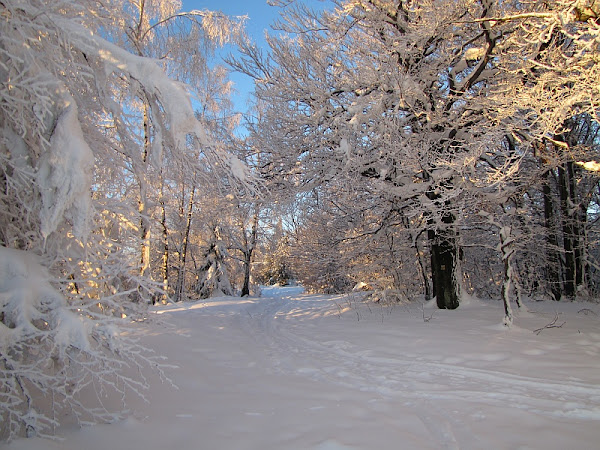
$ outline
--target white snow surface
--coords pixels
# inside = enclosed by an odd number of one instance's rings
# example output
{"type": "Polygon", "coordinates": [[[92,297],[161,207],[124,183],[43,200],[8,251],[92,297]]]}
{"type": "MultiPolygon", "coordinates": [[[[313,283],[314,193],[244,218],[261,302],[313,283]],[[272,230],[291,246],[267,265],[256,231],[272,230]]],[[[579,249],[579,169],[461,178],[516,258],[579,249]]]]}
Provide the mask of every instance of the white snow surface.
{"type": "Polygon", "coordinates": [[[512,329],[502,327],[502,302],[472,300],[455,311],[438,310],[429,305],[412,304],[392,307],[361,303],[357,294],[346,296],[305,295],[299,287],[264,288],[262,298],[221,298],[155,308],[162,322],[139,324],[139,336],[146,345],[167,356],[173,367],[166,370],[178,389],[151,377],[149,403],[133,400],[128,417],[117,423],[82,428],[64,427],[57,432],[64,440],[19,439],[8,445],[8,449],[130,449],[315,449],[319,450],[376,449],[591,449],[600,446],[600,305],[592,303],[529,302],[516,316],[512,329]],[[532,332],[552,322],[557,313],[559,328],[546,328],[537,334],[532,332]]]}

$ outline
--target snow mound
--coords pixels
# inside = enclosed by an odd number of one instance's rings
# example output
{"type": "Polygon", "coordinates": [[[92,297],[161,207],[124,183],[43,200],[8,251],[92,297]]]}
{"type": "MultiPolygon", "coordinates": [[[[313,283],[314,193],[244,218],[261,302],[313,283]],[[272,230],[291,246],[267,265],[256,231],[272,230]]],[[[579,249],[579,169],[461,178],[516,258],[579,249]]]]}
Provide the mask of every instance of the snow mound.
{"type": "Polygon", "coordinates": [[[64,297],[49,284],[50,277],[45,268],[38,263],[36,256],[23,251],[0,247],[0,311],[2,311],[3,319],[0,325],[0,347],[3,351],[37,335],[42,334],[45,339],[53,338],[55,348],[62,357],[65,349],[71,346],[84,350],[89,348],[86,320],[70,311],[64,297]]]}

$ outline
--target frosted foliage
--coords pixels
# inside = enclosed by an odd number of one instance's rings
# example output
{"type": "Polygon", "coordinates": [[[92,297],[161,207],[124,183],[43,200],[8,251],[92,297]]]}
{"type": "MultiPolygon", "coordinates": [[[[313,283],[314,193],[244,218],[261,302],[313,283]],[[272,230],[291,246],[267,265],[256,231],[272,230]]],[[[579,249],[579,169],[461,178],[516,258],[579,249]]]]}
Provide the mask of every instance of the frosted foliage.
{"type": "Polygon", "coordinates": [[[154,104],[156,116],[160,117],[162,108],[166,117],[165,122],[171,126],[170,130],[177,143],[184,142],[186,133],[192,133],[205,140],[204,131],[195,117],[189,96],[185,89],[184,85],[171,80],[154,60],[134,55],[92,33],[84,28],[69,20],[62,20],[61,26],[69,31],[71,35],[79,41],[83,50],[96,56],[104,63],[107,73],[122,72],[140,83],[150,96],[158,99],[160,104],[154,104]]]}
{"type": "Polygon", "coordinates": [[[118,317],[106,315],[104,320],[97,320],[100,312],[95,304],[87,305],[80,302],[73,308],[63,295],[50,284],[52,277],[33,254],[0,246],[0,418],[0,440],[11,439],[17,436],[48,436],[58,424],[56,417],[67,415],[81,423],[88,421],[113,421],[119,414],[120,406],[108,406],[111,400],[122,398],[127,391],[141,395],[146,382],[125,376],[123,369],[129,366],[144,370],[147,366],[158,367],[155,358],[149,358],[145,349],[137,345],[133,339],[115,331],[127,325],[118,317]]]}
{"type": "Polygon", "coordinates": [[[204,298],[215,297],[225,295],[233,295],[233,290],[228,275],[227,270],[222,259],[222,255],[220,249],[213,247],[206,257],[206,262],[203,268],[199,271],[198,278],[195,288],[196,294],[199,298],[204,298]]]}
{"type": "MultiPolygon", "coordinates": [[[[127,197],[130,169],[133,165],[136,178],[145,178],[148,167],[140,163],[140,124],[130,100],[147,96],[149,121],[154,129],[152,148],[161,153],[167,147],[170,157],[185,159],[190,142],[202,142],[207,155],[215,149],[195,116],[186,86],[169,78],[160,61],[131,54],[103,37],[125,32],[113,29],[124,1],[97,2],[37,0],[3,0],[0,5],[0,118],[0,175],[3,187],[0,198],[0,440],[26,434],[51,434],[59,416],[80,422],[111,421],[116,417],[114,395],[121,401],[128,390],[140,394],[145,385],[144,372],[159,367],[124,329],[132,324],[125,316],[140,318],[145,309],[130,302],[138,285],[151,285],[150,279],[133,279],[131,250],[139,242],[132,237],[138,204],[127,197]],[[123,371],[129,367],[138,372],[131,377],[123,371]],[[110,396],[111,407],[102,403],[110,396]]],[[[163,14],[174,13],[179,3],[169,2],[174,8],[163,14]]]]}
{"type": "Polygon", "coordinates": [[[92,212],[90,193],[94,157],[92,152],[85,140],[77,115],[78,109],[72,98],[65,93],[67,98],[63,112],[59,117],[51,139],[49,151],[43,155],[40,164],[37,179],[42,194],[41,227],[41,233],[45,238],[56,229],[66,213],[73,218],[73,224],[75,235],[80,238],[85,238],[89,231],[89,218],[92,212]]]}
{"type": "MultiPolygon", "coordinates": [[[[146,0],[143,4],[144,14],[141,16],[145,23],[143,23],[144,28],[150,28],[150,20],[164,20],[171,16],[181,9],[183,3],[179,0],[146,0]]],[[[138,5],[133,6],[139,9],[138,5]]]]}
{"type": "Polygon", "coordinates": [[[221,230],[217,228],[213,230],[210,244],[204,256],[205,260],[203,264],[199,269],[197,273],[197,278],[194,289],[196,295],[200,298],[206,298],[223,295],[233,295],[233,290],[228,275],[225,263],[225,259],[227,255],[227,251],[220,237],[221,230]]]}
{"type": "MultiPolygon", "coordinates": [[[[241,164],[233,160],[196,117],[190,96],[191,90],[199,88],[206,64],[192,77],[193,62],[206,61],[220,39],[202,30],[204,26],[222,27],[221,33],[239,37],[241,21],[206,12],[179,13],[179,1],[127,2],[123,0],[105,2],[32,0],[25,1],[7,0],[1,4],[4,20],[0,22],[0,78],[11,83],[0,83],[0,176],[7,188],[0,193],[0,244],[18,249],[32,249],[44,254],[64,274],[89,276],[98,270],[111,271],[114,279],[96,290],[95,296],[105,288],[113,295],[113,282],[126,291],[134,284],[149,283],[149,279],[126,280],[130,271],[114,254],[137,245],[133,227],[127,226],[127,236],[119,235],[111,242],[103,239],[105,222],[139,223],[138,199],[134,197],[132,186],[139,192],[148,224],[153,220],[154,208],[149,200],[160,190],[152,174],[162,169],[164,163],[184,164],[194,171],[202,153],[204,164],[216,165],[232,179],[249,176],[241,164]],[[85,260],[88,267],[78,264],[78,260],[85,260]],[[178,80],[193,82],[189,86],[178,80]],[[188,59],[192,53],[198,60],[188,59]]],[[[139,263],[128,252],[122,259],[133,265],[139,263]]]]}
{"type": "MultiPolygon", "coordinates": [[[[405,286],[407,262],[415,262],[425,295],[460,291],[462,280],[500,287],[499,278],[479,276],[480,264],[465,261],[476,274],[467,273],[454,257],[443,263],[440,256],[461,253],[476,242],[478,259],[490,251],[498,262],[493,270],[503,274],[501,257],[506,257],[506,292],[519,292],[519,270],[548,270],[563,263],[557,258],[536,264],[525,262],[533,247],[528,240],[551,235],[550,202],[544,196],[546,174],[573,158],[582,168],[597,168],[598,69],[600,9],[596,1],[511,1],[445,0],[410,2],[345,0],[322,13],[301,7],[289,7],[278,28],[286,34],[268,36],[272,54],[265,56],[249,46],[236,67],[257,79],[256,93],[265,106],[256,137],[274,155],[273,162],[283,179],[316,199],[304,215],[298,250],[307,279],[320,289],[331,289],[333,276],[323,282],[317,276],[327,273],[347,275],[362,245],[367,269],[355,281],[374,283],[373,279],[391,279],[394,285],[405,286]],[[487,223],[485,238],[463,232],[481,224],[472,212],[487,209],[494,215],[504,216],[503,203],[514,194],[519,219],[498,221],[514,230],[518,222],[529,231],[515,234],[505,254],[488,247],[500,239],[499,228],[487,223]],[[379,255],[387,262],[385,278],[372,268],[379,255]],[[391,236],[388,253],[379,250],[385,234],[391,236]],[[326,211],[320,234],[313,224],[326,211]],[[588,119],[587,131],[575,132],[574,128],[588,119]],[[351,241],[347,249],[339,250],[332,243],[351,241]],[[595,138],[587,143],[575,136],[587,134],[595,138]],[[307,269],[320,258],[319,270],[307,269]],[[368,210],[379,212],[371,218],[363,212],[368,210]],[[399,254],[398,264],[389,263],[399,254]],[[517,251],[513,261],[507,258],[517,251]],[[540,207],[543,200],[548,212],[540,207]]],[[[562,214],[566,217],[581,212],[576,236],[585,236],[588,216],[597,203],[591,200],[592,187],[585,196],[573,193],[562,214]]],[[[574,193],[580,178],[576,168],[571,189],[574,193]]],[[[573,254],[567,239],[563,239],[566,254],[573,254]]],[[[580,265],[574,273],[582,275],[586,269],[580,265]]]]}
{"type": "Polygon", "coordinates": [[[65,298],[50,285],[50,276],[46,270],[36,262],[35,256],[21,251],[0,247],[0,305],[3,315],[3,321],[0,325],[0,347],[4,354],[24,340],[28,339],[42,332],[47,337],[53,336],[54,348],[62,358],[65,353],[66,349],[71,346],[84,350],[89,349],[87,320],[73,313],[68,307],[65,298]]]}
{"type": "Polygon", "coordinates": [[[252,192],[256,188],[259,183],[259,181],[247,165],[234,155],[223,154],[222,157],[225,166],[227,167],[233,178],[234,183],[244,187],[248,192],[252,192]]]}
{"type": "Polygon", "coordinates": [[[496,26],[498,34],[508,30],[507,37],[500,48],[501,52],[500,67],[511,76],[510,82],[498,86],[492,98],[495,102],[492,107],[498,119],[518,119],[514,129],[521,133],[523,127],[537,138],[550,137],[564,130],[564,122],[576,114],[589,114],[593,116],[598,112],[600,87],[600,73],[597,56],[600,49],[600,8],[595,1],[584,0],[575,2],[571,0],[558,0],[554,2],[533,1],[529,4],[526,12],[517,7],[507,9],[496,26]]]}
{"type": "Polygon", "coordinates": [[[88,320],[70,310],[65,299],[49,284],[50,276],[46,270],[38,264],[34,256],[21,251],[0,247],[0,307],[2,320],[0,324],[1,373],[0,396],[2,423],[0,427],[0,436],[4,438],[13,436],[24,428],[28,435],[45,429],[53,425],[53,420],[42,413],[33,397],[36,392],[45,393],[60,391],[59,381],[66,381],[71,377],[68,358],[76,357],[75,350],[89,351],[90,346],[88,320]]]}
{"type": "MultiPolygon", "coordinates": [[[[138,125],[132,121],[133,109],[123,106],[124,99],[147,99],[152,135],[148,158],[157,169],[161,167],[165,147],[176,157],[184,157],[190,135],[200,142],[206,154],[216,153],[215,144],[208,138],[204,128],[196,118],[186,85],[168,77],[161,61],[132,54],[102,37],[103,33],[93,31],[112,24],[108,11],[101,4],[75,1],[53,2],[31,0],[27,2],[9,1],[1,3],[6,12],[0,35],[2,49],[0,77],[11,81],[0,86],[2,126],[1,157],[7,159],[4,164],[20,170],[7,170],[7,184],[19,192],[19,196],[8,196],[4,203],[7,216],[1,220],[14,225],[13,216],[28,210],[26,226],[20,226],[21,231],[29,233],[26,240],[10,235],[1,240],[6,246],[18,241],[23,248],[36,248],[40,236],[46,242],[53,232],[72,231],[76,238],[84,240],[89,233],[94,210],[90,199],[94,160],[110,161],[117,165],[119,156],[110,154],[113,148],[140,160],[138,125]],[[39,224],[32,224],[31,215],[39,216],[39,224]],[[19,178],[22,169],[29,179],[19,178]],[[32,202],[32,198],[41,202],[40,208],[32,202]],[[27,203],[23,191],[29,191],[27,203]],[[25,47],[19,42],[30,42],[25,47]]],[[[177,18],[180,2],[146,2],[148,8],[142,16],[162,20],[177,18]]],[[[218,23],[232,25],[233,21],[198,13],[191,16],[194,23],[203,23],[204,18],[214,26],[218,23]]],[[[145,167],[134,161],[136,176],[141,177],[145,167]]],[[[116,0],[107,6],[120,8],[123,4],[116,0]]],[[[114,30],[107,29],[109,37],[114,30]]]]}

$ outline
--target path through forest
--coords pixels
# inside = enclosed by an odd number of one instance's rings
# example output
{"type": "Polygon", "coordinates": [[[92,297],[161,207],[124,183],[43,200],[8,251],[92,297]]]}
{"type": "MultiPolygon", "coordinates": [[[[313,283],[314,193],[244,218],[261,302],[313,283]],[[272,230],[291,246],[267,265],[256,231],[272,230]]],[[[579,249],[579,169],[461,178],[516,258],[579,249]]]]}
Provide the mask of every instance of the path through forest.
{"type": "Polygon", "coordinates": [[[600,439],[600,321],[600,308],[595,304],[555,303],[529,303],[517,316],[513,330],[503,329],[501,303],[472,300],[455,311],[442,311],[417,304],[389,306],[361,303],[357,295],[343,296],[304,295],[298,287],[266,288],[261,298],[223,298],[158,308],[156,312],[164,322],[142,326],[144,343],[167,356],[174,367],[166,370],[179,389],[151,378],[150,403],[133,402],[130,415],[120,423],[59,431],[65,440],[48,443],[38,439],[20,440],[8,446],[15,449],[223,449],[437,449],[596,448],[600,439]],[[551,322],[558,313],[562,327],[545,329],[536,335],[533,331],[551,322]]]}

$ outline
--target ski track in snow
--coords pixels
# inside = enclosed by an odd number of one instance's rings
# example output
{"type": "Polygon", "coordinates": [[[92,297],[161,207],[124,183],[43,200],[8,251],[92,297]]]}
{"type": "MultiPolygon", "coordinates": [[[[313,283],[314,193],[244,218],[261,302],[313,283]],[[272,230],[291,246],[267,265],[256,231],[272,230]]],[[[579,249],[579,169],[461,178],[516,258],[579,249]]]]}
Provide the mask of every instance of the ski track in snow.
{"type": "Polygon", "coordinates": [[[546,306],[515,321],[528,327],[505,330],[493,320],[501,320],[501,306],[495,302],[482,302],[458,312],[427,310],[428,323],[418,304],[388,307],[362,303],[352,296],[302,295],[300,287],[265,289],[261,298],[221,298],[156,308],[165,321],[139,328],[147,345],[170,357],[168,373],[179,387],[178,391],[153,382],[150,406],[133,407],[132,415],[119,424],[95,426],[92,430],[66,431],[65,445],[25,439],[12,444],[16,450],[127,448],[131,450],[152,450],[169,446],[180,449],[286,450],[429,449],[597,449],[600,438],[600,335],[597,317],[580,317],[567,306],[571,328],[548,330],[538,336],[531,331],[551,321],[555,313],[546,306]]]}
{"type": "MultiPolygon", "coordinates": [[[[395,358],[374,356],[372,350],[365,350],[350,342],[333,340],[324,342],[316,341],[300,329],[287,326],[285,318],[302,309],[299,302],[306,308],[317,311],[324,308],[331,310],[336,307],[321,300],[297,300],[297,297],[285,296],[262,300],[247,307],[248,316],[241,314],[238,318],[247,333],[270,348],[273,366],[284,373],[298,373],[321,382],[327,382],[387,396],[400,396],[409,400],[458,400],[490,404],[507,405],[537,413],[565,417],[600,420],[600,386],[573,381],[556,381],[474,368],[453,364],[423,361],[416,357],[399,356],[395,358]],[[485,387],[485,390],[474,390],[473,386],[485,387]]],[[[494,355],[487,357],[493,361],[494,355]]]]}
{"type": "MultiPolygon", "coordinates": [[[[311,329],[300,326],[291,327],[289,323],[291,316],[302,322],[302,318],[326,313],[335,314],[339,304],[333,305],[319,296],[285,296],[266,298],[247,307],[246,312],[238,317],[239,324],[249,335],[269,349],[272,366],[282,374],[299,374],[321,383],[329,383],[366,392],[371,392],[387,398],[394,397],[402,399],[404,403],[421,421],[440,448],[448,449],[475,448],[474,435],[469,425],[457,415],[444,410],[439,402],[444,399],[453,405],[456,401],[472,403],[475,410],[478,404],[513,408],[558,419],[565,418],[588,420],[600,420],[600,389],[598,385],[574,381],[556,380],[525,376],[504,372],[467,367],[459,364],[463,358],[446,357],[445,360],[458,363],[428,362],[416,355],[391,357],[374,355],[375,351],[351,342],[337,340],[319,341],[310,335],[311,329]]],[[[503,359],[505,354],[478,355],[482,360],[492,362],[503,359]]],[[[539,350],[522,353],[545,353],[539,350]]]]}

